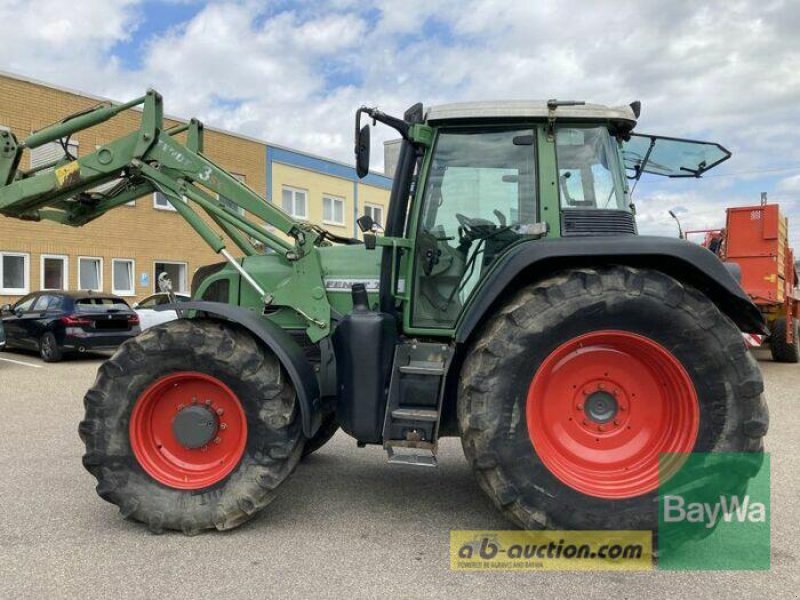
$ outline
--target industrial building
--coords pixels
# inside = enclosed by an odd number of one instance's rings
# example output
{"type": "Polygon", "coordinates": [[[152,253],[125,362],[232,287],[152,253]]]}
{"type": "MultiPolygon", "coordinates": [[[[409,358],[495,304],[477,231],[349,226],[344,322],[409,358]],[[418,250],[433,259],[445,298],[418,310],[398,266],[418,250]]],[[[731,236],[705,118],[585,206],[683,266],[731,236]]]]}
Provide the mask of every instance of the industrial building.
{"type": "MultiPolygon", "coordinates": [[[[158,273],[168,272],[176,291],[188,292],[193,272],[202,265],[220,260],[162,196],[155,194],[119,208],[84,227],[74,228],[50,222],[32,223],[0,217],[0,304],[13,303],[28,292],[42,289],[93,290],[115,293],[133,301],[156,291],[158,273]]],[[[352,165],[302,152],[231,132],[214,129],[212,124],[206,123],[205,153],[209,158],[238,177],[269,202],[278,204],[295,217],[322,225],[340,236],[358,236],[356,218],[366,213],[379,223],[384,222],[392,178],[374,172],[359,180],[352,165]]],[[[20,139],[73,113],[90,108],[107,99],[0,72],[0,128],[9,129],[20,139]]],[[[137,128],[141,114],[132,109],[111,120],[70,138],[68,150],[76,158],[137,128]]],[[[60,144],[52,143],[25,153],[22,168],[45,164],[65,152],[60,144]]],[[[165,120],[171,126],[186,121],[177,117],[165,120]]]]}

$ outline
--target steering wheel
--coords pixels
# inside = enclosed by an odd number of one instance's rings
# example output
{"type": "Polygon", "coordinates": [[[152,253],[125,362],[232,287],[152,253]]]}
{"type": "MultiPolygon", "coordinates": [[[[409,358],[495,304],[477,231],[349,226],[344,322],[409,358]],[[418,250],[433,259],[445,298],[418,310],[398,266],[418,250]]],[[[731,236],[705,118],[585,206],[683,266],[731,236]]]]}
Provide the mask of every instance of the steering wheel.
{"type": "Polygon", "coordinates": [[[492,236],[498,229],[498,225],[491,221],[480,218],[471,218],[459,213],[454,214],[459,223],[459,233],[460,243],[463,248],[468,248],[475,239],[483,239],[492,236]]]}
{"type": "Polygon", "coordinates": [[[473,234],[473,237],[481,237],[480,235],[476,235],[481,228],[495,228],[496,224],[488,220],[480,218],[471,218],[459,213],[455,213],[455,216],[462,228],[467,232],[473,234]]]}

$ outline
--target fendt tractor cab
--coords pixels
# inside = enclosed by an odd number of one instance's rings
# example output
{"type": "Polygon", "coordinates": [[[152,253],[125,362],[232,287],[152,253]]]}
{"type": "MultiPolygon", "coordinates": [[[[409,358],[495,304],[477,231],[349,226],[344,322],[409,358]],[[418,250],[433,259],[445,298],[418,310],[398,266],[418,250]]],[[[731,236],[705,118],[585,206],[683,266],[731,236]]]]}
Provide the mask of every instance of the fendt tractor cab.
{"type": "Polygon", "coordinates": [[[440,437],[457,435],[482,488],[514,523],[525,528],[655,529],[659,469],[659,456],[700,452],[760,452],[768,424],[761,374],[744,347],[741,332],[766,333],[762,317],[725,266],[711,252],[683,240],[638,236],[629,183],[645,173],[697,177],[729,156],[720,145],[633,134],[640,105],[613,107],[560,101],[465,103],[430,108],[414,105],[401,119],[364,107],[356,115],[356,160],[359,176],[368,174],[370,127],[362,117],[394,127],[402,141],[384,230],[362,217],[363,240],[338,237],[313,224],[296,221],[209,160],[203,153],[202,125],[196,121],[164,130],[160,95],[152,91],[129,104],[98,106],[19,140],[11,132],[0,132],[0,212],[7,216],[81,226],[140,196],[158,191],[225,261],[197,270],[191,302],[180,304],[184,318],[152,328],[121,347],[103,366],[85,399],[86,415],[80,426],[86,468],[97,478],[99,495],[154,531],[234,528],[266,505],[304,455],[321,447],[340,427],[361,445],[382,445],[393,463],[434,466],[440,437]],[[92,126],[136,105],[143,105],[140,129],[78,158],[67,156],[37,170],[21,170],[23,152],[92,126]]]}

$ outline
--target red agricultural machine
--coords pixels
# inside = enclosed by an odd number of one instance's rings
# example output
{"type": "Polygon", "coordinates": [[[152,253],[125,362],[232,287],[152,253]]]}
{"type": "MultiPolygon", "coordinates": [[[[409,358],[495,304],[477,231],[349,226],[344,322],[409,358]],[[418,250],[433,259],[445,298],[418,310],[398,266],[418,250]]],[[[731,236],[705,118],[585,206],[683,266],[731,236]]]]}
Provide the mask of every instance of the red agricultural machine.
{"type": "Polygon", "coordinates": [[[768,339],[773,359],[779,362],[796,363],[800,361],[800,304],[798,298],[798,275],[793,251],[788,244],[788,219],[782,215],[778,204],[769,204],[764,197],[760,205],[728,208],[725,229],[694,230],[686,231],[685,236],[704,234],[702,245],[716,254],[721,260],[737,264],[741,271],[741,285],[762,312],[772,332],[768,339]]]}

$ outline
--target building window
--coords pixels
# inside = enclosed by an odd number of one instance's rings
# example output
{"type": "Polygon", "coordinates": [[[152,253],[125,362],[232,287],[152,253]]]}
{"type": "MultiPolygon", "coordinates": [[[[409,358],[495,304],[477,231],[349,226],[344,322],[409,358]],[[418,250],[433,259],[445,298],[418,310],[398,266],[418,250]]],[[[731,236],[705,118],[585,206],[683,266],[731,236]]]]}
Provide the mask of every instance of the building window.
{"type": "MultiPolygon", "coordinates": [[[[60,142],[50,142],[30,150],[30,165],[31,169],[35,169],[62,159],[68,158],[60,142]]],[[[67,148],[71,157],[78,158],[78,142],[74,140],[70,140],[67,144],[67,148]]],[[[47,169],[43,169],[43,173],[49,171],[52,167],[47,169]]]]}
{"type": "Polygon", "coordinates": [[[96,257],[78,257],[78,289],[83,290],[102,291],[103,287],[102,268],[102,258],[96,257]]]}
{"type": "MultiPolygon", "coordinates": [[[[153,202],[154,208],[161,210],[171,211],[175,212],[176,210],[168,199],[166,195],[160,192],[156,191],[153,195],[153,202]]],[[[184,203],[188,203],[186,197],[183,197],[182,199],[184,203]]],[[[134,204],[126,203],[126,205],[135,206],[135,200],[134,204]]]]}
{"type": "Polygon", "coordinates": [[[158,283],[158,279],[161,274],[165,272],[167,280],[168,278],[172,285],[172,291],[176,293],[188,294],[187,273],[187,264],[183,262],[158,261],[154,263],[154,292],[161,292],[158,283]]]}
{"type": "Polygon", "coordinates": [[[298,218],[303,219],[307,219],[307,193],[305,190],[283,186],[282,191],[282,206],[283,210],[292,216],[298,218]]]}
{"type": "Polygon", "coordinates": [[[29,255],[25,253],[5,252],[0,252],[0,293],[11,295],[22,295],[29,293],[29,255]]]}
{"type": "Polygon", "coordinates": [[[340,225],[344,225],[344,198],[325,195],[323,197],[323,222],[327,224],[340,225]]]}
{"type": "Polygon", "coordinates": [[[117,295],[124,296],[135,296],[134,276],[135,270],[135,264],[133,260],[129,259],[112,259],[112,292],[117,295]]]}
{"type": "Polygon", "coordinates": [[[68,260],[66,256],[60,255],[47,255],[43,254],[41,257],[40,271],[41,277],[41,288],[45,290],[64,290],[68,289],[67,281],[68,267],[68,260]]]}
{"type": "Polygon", "coordinates": [[[175,211],[176,210],[173,206],[169,201],[165,195],[160,192],[156,191],[153,196],[154,208],[161,210],[175,211]]]}
{"type": "MultiPolygon", "coordinates": [[[[218,199],[221,204],[227,208],[237,213],[242,216],[246,215],[245,214],[245,210],[240,206],[239,206],[231,200],[219,194],[218,195],[218,199]]],[[[230,173],[234,178],[243,183],[245,183],[246,179],[245,175],[230,173]]]]}
{"type": "Polygon", "coordinates": [[[383,227],[383,207],[375,205],[365,204],[364,207],[364,215],[369,217],[377,224],[381,227],[383,227]]]}

